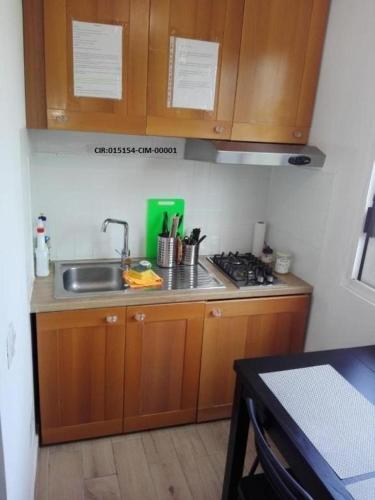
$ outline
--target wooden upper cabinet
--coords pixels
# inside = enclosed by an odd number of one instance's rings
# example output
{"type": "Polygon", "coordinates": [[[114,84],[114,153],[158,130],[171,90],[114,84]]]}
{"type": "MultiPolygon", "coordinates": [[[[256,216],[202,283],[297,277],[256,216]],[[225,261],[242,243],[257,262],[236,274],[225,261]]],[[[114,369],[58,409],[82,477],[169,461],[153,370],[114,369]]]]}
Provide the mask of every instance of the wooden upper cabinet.
{"type": "Polygon", "coordinates": [[[23,0],[24,8],[25,68],[27,123],[28,128],[40,128],[127,133],[131,134],[224,139],[259,142],[290,143],[306,143],[310,129],[330,0],[190,0],[23,0]],[[75,96],[73,73],[73,21],[122,26],[122,90],[121,99],[75,96]],[[219,43],[214,106],[209,110],[172,107],[170,100],[174,77],[174,59],[171,41],[179,38],[219,43]]]}
{"type": "Polygon", "coordinates": [[[204,307],[203,303],[161,305],[129,307],[127,311],[127,334],[126,347],[124,432],[193,422],[196,418],[203,325],[204,307]]]}
{"type": "Polygon", "coordinates": [[[278,355],[302,351],[304,343],[306,322],[311,298],[307,295],[268,298],[261,298],[229,301],[211,302],[206,305],[201,367],[198,412],[198,421],[229,417],[231,412],[235,380],[235,373],[233,369],[233,364],[236,359],[278,355]]]}
{"type": "Polygon", "coordinates": [[[41,439],[43,444],[47,444],[112,434],[121,433],[123,425],[125,326],[125,308],[106,308],[37,314],[37,343],[41,430],[41,439]]]}
{"type": "Polygon", "coordinates": [[[148,109],[147,134],[152,135],[175,136],[224,139],[230,139],[233,116],[241,35],[243,8],[243,0],[194,0],[187,2],[183,0],[151,0],[150,13],[149,65],[148,84],[148,109]],[[170,56],[170,40],[171,36],[219,43],[219,51],[214,110],[210,111],[172,107],[168,107],[168,87],[170,56]]]}
{"type": "MultiPolygon", "coordinates": [[[[146,129],[146,103],[149,9],[149,0],[44,0],[45,71],[48,128],[88,131],[119,132],[134,134],[144,134],[146,129]],[[90,97],[78,97],[74,96],[73,73],[73,53],[72,26],[73,20],[78,21],[122,26],[122,88],[121,99],[90,97]]],[[[24,0],[25,4],[37,3],[37,0],[24,0]]]]}
{"type": "Polygon", "coordinates": [[[283,143],[307,143],[312,116],[319,72],[324,37],[328,14],[329,0],[245,0],[239,69],[233,128],[231,138],[235,140],[283,143]]]}

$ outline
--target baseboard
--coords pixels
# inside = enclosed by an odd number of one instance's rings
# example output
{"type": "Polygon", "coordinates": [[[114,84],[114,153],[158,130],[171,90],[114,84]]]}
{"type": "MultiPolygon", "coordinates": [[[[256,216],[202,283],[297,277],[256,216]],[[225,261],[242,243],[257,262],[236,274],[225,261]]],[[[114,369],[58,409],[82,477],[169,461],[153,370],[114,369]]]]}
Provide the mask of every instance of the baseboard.
{"type": "Polygon", "coordinates": [[[39,437],[36,433],[35,436],[33,445],[34,451],[33,456],[32,471],[32,475],[30,496],[29,498],[33,500],[35,499],[35,491],[36,483],[37,471],[38,461],[39,441],[39,437]]]}

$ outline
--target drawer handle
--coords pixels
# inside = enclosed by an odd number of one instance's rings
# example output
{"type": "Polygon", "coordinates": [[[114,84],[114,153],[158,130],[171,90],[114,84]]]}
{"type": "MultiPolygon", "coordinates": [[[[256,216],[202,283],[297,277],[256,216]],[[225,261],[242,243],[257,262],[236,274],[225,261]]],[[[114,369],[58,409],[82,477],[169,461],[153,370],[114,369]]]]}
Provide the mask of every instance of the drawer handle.
{"type": "Polygon", "coordinates": [[[146,314],[144,313],[137,313],[134,315],[134,319],[139,322],[141,322],[145,321],[146,317],[146,314]]]}
{"type": "Polygon", "coordinates": [[[113,324],[117,322],[118,321],[118,317],[115,315],[110,315],[112,316],[107,316],[106,318],[106,322],[110,324],[113,324]]]}
{"type": "Polygon", "coordinates": [[[214,133],[218,134],[222,134],[224,131],[225,130],[223,126],[220,126],[218,125],[214,127],[214,133]]]}
{"type": "Polygon", "coordinates": [[[222,313],[221,309],[217,308],[211,311],[211,315],[216,318],[218,318],[222,317],[222,313]]]}

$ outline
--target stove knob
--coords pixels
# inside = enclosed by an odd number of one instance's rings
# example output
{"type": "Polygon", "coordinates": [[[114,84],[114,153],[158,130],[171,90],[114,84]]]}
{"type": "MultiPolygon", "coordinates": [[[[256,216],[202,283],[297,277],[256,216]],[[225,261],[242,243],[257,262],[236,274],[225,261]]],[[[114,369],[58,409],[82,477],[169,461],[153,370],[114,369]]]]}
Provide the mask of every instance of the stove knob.
{"type": "Polygon", "coordinates": [[[267,272],[266,277],[266,281],[269,283],[273,283],[274,281],[274,276],[272,274],[268,274],[267,272]]]}
{"type": "Polygon", "coordinates": [[[248,271],[248,280],[251,281],[255,279],[255,275],[254,270],[253,271],[252,269],[248,271]]]}
{"type": "Polygon", "coordinates": [[[265,274],[264,273],[265,277],[267,283],[272,283],[274,282],[274,278],[272,268],[270,266],[266,266],[264,270],[265,274]]]}
{"type": "Polygon", "coordinates": [[[263,270],[258,268],[256,274],[256,280],[259,284],[263,284],[265,279],[264,273],[263,270]]]}

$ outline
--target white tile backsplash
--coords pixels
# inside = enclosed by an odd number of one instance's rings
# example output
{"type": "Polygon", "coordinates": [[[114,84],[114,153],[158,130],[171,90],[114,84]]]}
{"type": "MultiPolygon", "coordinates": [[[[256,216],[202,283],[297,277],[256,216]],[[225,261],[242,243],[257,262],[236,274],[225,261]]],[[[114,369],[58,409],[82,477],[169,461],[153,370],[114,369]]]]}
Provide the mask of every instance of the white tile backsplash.
{"type": "Polygon", "coordinates": [[[128,220],[130,228],[129,242],[132,255],[141,257],[145,252],[146,199],[153,197],[182,197],[186,200],[185,227],[187,231],[199,226],[208,236],[202,245],[201,252],[205,254],[231,250],[250,251],[254,223],[260,219],[268,222],[267,240],[275,250],[289,250],[293,255],[293,271],[313,284],[321,259],[321,252],[333,190],[335,174],[325,170],[311,170],[292,167],[276,168],[220,165],[183,160],[184,140],[176,139],[98,134],[47,132],[32,132],[31,139],[33,151],[31,162],[32,207],[34,219],[41,211],[48,216],[48,228],[52,240],[52,259],[70,259],[116,257],[115,249],[122,249],[122,227],[110,226],[105,234],[100,232],[101,223],[107,216],[128,220]],[[174,146],[178,152],[174,159],[135,156],[110,156],[96,155],[92,153],[94,145],[174,146]]]}
{"type": "Polygon", "coordinates": [[[68,259],[114,257],[116,248],[121,250],[123,236],[121,227],[110,226],[106,235],[100,232],[101,223],[107,217],[126,219],[130,226],[129,244],[133,256],[145,255],[146,199],[154,197],[182,197],[186,200],[185,219],[185,228],[201,227],[208,236],[202,245],[201,252],[205,254],[236,249],[247,251],[251,248],[253,223],[265,217],[267,197],[271,169],[262,167],[236,167],[181,160],[184,141],[178,139],[154,138],[144,138],[158,145],[176,144],[180,158],[174,159],[156,159],[139,157],[119,157],[96,155],[88,152],[87,144],[129,144],[134,140],[138,144],[144,144],[143,138],[127,136],[108,136],[103,134],[39,133],[34,132],[31,137],[33,152],[31,162],[32,206],[34,219],[42,212],[48,216],[48,228],[51,238],[53,259],[68,259]]]}
{"type": "Polygon", "coordinates": [[[293,254],[292,271],[314,285],[320,267],[322,246],[326,231],[333,191],[335,174],[320,170],[297,169],[293,167],[273,168],[268,195],[267,209],[268,233],[268,241],[275,250],[284,250],[289,251],[293,254]]]}

